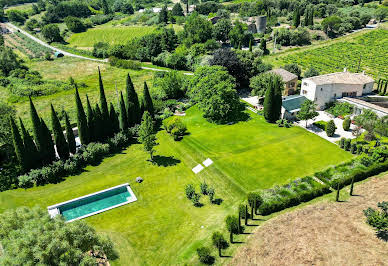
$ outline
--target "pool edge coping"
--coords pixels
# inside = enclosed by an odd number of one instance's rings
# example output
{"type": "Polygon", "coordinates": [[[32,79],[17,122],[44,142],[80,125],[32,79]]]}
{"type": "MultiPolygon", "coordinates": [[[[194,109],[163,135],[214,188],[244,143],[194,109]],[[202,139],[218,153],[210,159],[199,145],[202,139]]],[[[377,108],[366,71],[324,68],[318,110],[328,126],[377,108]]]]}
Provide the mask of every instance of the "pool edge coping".
{"type": "Polygon", "coordinates": [[[128,204],[132,202],[137,201],[137,198],[130,186],[129,183],[125,183],[117,186],[106,189],[99,191],[83,196],[70,200],[60,203],[46,207],[50,215],[50,210],[54,210],[56,209],[58,210],[58,214],[61,215],[59,212],[58,208],[63,205],[66,204],[82,199],[90,197],[96,195],[125,186],[130,194],[132,196],[127,201],[107,208],[78,217],[64,222],[68,223],[77,220],[83,219],[92,216],[109,210],[115,208],[128,204]]]}

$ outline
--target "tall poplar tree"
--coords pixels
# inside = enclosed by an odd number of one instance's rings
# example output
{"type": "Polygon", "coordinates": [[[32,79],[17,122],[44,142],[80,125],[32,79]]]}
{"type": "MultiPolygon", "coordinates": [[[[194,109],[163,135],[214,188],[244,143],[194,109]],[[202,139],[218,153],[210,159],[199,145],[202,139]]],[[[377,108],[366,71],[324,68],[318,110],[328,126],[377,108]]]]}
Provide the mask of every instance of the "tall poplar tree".
{"type": "Polygon", "coordinates": [[[113,134],[115,134],[119,132],[120,128],[119,124],[119,120],[116,112],[112,103],[110,103],[110,119],[112,126],[112,130],[113,134]]]}
{"type": "Polygon", "coordinates": [[[84,109],[79,95],[77,86],[75,86],[75,97],[77,112],[77,117],[78,135],[80,139],[80,140],[83,145],[87,145],[90,141],[90,136],[88,128],[88,125],[84,109]]]}
{"type": "Polygon", "coordinates": [[[89,133],[89,138],[91,142],[95,141],[95,133],[96,135],[95,128],[95,115],[91,106],[88,96],[86,94],[87,104],[87,118],[89,133]]]}
{"type": "Polygon", "coordinates": [[[144,111],[148,111],[153,118],[154,115],[154,108],[151,96],[150,95],[148,87],[146,82],[144,82],[143,98],[144,104],[144,111]]]}
{"type": "Polygon", "coordinates": [[[126,130],[128,128],[128,124],[127,111],[125,105],[123,95],[121,91],[120,93],[120,115],[119,119],[120,129],[122,131],[126,130]]]}
{"type": "Polygon", "coordinates": [[[66,137],[69,148],[69,151],[73,154],[75,154],[76,150],[76,145],[74,133],[69,120],[68,114],[65,112],[64,111],[65,121],[66,137]]]}
{"type": "Polygon", "coordinates": [[[69,148],[68,143],[67,143],[59,120],[55,110],[52,104],[51,105],[51,121],[55,144],[58,155],[62,160],[67,160],[69,157],[69,148]]]}
{"type": "Polygon", "coordinates": [[[54,147],[54,143],[52,138],[51,133],[43,119],[41,119],[42,134],[45,141],[44,144],[43,164],[49,164],[56,159],[56,156],[54,147]]]}
{"type": "Polygon", "coordinates": [[[9,118],[10,122],[10,125],[13,138],[13,144],[17,159],[23,171],[27,171],[28,169],[27,161],[23,142],[22,138],[21,138],[19,130],[13,118],[11,117],[9,118]]]}
{"type": "Polygon", "coordinates": [[[126,96],[127,116],[129,121],[129,125],[135,124],[139,124],[141,120],[142,116],[142,113],[140,108],[139,99],[134,87],[134,86],[129,74],[127,74],[126,83],[126,96]]]}
{"type": "Polygon", "coordinates": [[[25,128],[23,123],[20,117],[19,116],[19,120],[23,138],[23,141],[26,158],[26,162],[27,170],[34,168],[36,168],[40,166],[39,158],[39,154],[36,146],[33,140],[33,139],[29,133],[25,128]]]}
{"type": "Polygon", "coordinates": [[[103,127],[102,128],[101,136],[104,138],[110,135],[110,130],[111,128],[109,118],[109,113],[108,106],[106,98],[101,75],[100,68],[98,68],[99,78],[99,84],[100,104],[100,108],[103,127]]]}

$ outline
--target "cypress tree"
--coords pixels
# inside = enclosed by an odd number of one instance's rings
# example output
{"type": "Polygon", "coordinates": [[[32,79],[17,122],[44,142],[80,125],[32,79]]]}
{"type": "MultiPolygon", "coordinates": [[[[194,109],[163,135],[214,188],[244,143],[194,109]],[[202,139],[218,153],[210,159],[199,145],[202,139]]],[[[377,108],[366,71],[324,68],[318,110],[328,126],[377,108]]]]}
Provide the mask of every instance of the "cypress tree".
{"type": "Polygon", "coordinates": [[[283,84],[281,77],[277,75],[272,75],[268,84],[269,88],[268,86],[265,96],[264,103],[264,116],[267,121],[271,123],[273,123],[280,118],[281,111],[282,100],[281,93],[281,89],[283,85],[282,82],[283,84]]]}
{"type": "Polygon", "coordinates": [[[96,105],[94,111],[94,118],[95,126],[94,131],[95,141],[100,141],[105,138],[104,131],[104,121],[98,104],[96,102],[96,105]]]}
{"type": "Polygon", "coordinates": [[[145,81],[144,83],[143,97],[144,103],[144,111],[148,111],[151,115],[153,118],[154,114],[154,108],[151,96],[150,95],[148,87],[145,81]]]}
{"type": "Polygon", "coordinates": [[[112,131],[115,135],[120,129],[119,122],[117,114],[112,103],[110,103],[110,119],[112,126],[112,131]]]}
{"type": "Polygon", "coordinates": [[[36,145],[39,152],[39,156],[43,156],[44,152],[43,150],[44,144],[44,139],[42,133],[41,122],[38,114],[32,101],[31,97],[29,98],[30,102],[30,115],[33,127],[33,133],[36,145]]]}
{"type": "Polygon", "coordinates": [[[306,6],[304,17],[304,26],[308,26],[309,24],[310,9],[309,5],[307,8],[306,6]]]}
{"type": "Polygon", "coordinates": [[[238,215],[238,232],[240,235],[241,231],[241,213],[239,208],[238,215]]]}
{"type": "Polygon", "coordinates": [[[23,138],[24,150],[25,150],[26,162],[27,169],[26,170],[39,167],[40,162],[39,161],[39,154],[36,146],[33,140],[33,139],[29,133],[25,128],[21,118],[19,118],[20,125],[22,133],[23,138]]]}
{"type": "Polygon", "coordinates": [[[87,104],[87,119],[89,135],[90,142],[92,142],[96,140],[96,136],[95,127],[96,127],[95,122],[95,115],[91,106],[88,96],[86,94],[87,104]]]}
{"type": "Polygon", "coordinates": [[[300,12],[298,8],[294,11],[293,22],[293,24],[295,28],[299,27],[300,23],[300,12]]]}
{"type": "Polygon", "coordinates": [[[252,39],[250,39],[249,44],[249,51],[252,52],[252,39]]]}
{"type": "Polygon", "coordinates": [[[58,155],[59,155],[60,159],[65,160],[69,159],[69,148],[68,143],[67,143],[59,120],[54,108],[52,104],[51,105],[51,120],[53,133],[56,147],[58,155]]]}
{"type": "Polygon", "coordinates": [[[75,92],[75,97],[77,112],[77,119],[78,133],[80,140],[83,145],[87,145],[90,141],[90,136],[88,128],[88,125],[86,117],[82,103],[80,98],[79,95],[77,86],[76,85],[75,92]]]}
{"type": "Polygon", "coordinates": [[[120,119],[119,117],[120,130],[123,131],[127,129],[128,128],[128,124],[127,111],[125,107],[125,105],[123,95],[121,91],[120,94],[120,119]]]}
{"type": "Polygon", "coordinates": [[[74,133],[70,123],[69,118],[66,112],[64,113],[65,117],[65,121],[66,137],[69,148],[69,151],[73,154],[75,154],[76,150],[76,145],[74,133]]]}
{"type": "Polygon", "coordinates": [[[314,7],[312,6],[310,6],[309,11],[310,9],[309,21],[309,25],[314,25],[314,7]]]}
{"type": "Polygon", "coordinates": [[[41,124],[43,137],[45,140],[45,145],[44,149],[45,151],[43,159],[43,163],[45,164],[49,164],[56,159],[56,157],[53,140],[52,139],[51,133],[48,128],[46,124],[42,118],[41,120],[41,124]]]}
{"type": "Polygon", "coordinates": [[[9,118],[10,122],[11,130],[13,138],[13,144],[17,159],[22,169],[22,171],[26,171],[28,170],[28,166],[24,147],[23,141],[20,135],[19,129],[15,123],[14,119],[11,117],[9,118]]]}
{"type": "Polygon", "coordinates": [[[132,81],[129,74],[127,74],[126,85],[126,97],[127,115],[129,123],[129,125],[135,124],[139,124],[141,122],[142,114],[140,107],[139,100],[138,96],[136,92],[132,81]]]}
{"type": "Polygon", "coordinates": [[[111,135],[111,127],[109,119],[109,113],[108,106],[104,90],[102,79],[100,71],[100,69],[98,66],[99,79],[99,83],[100,101],[100,106],[102,125],[103,125],[102,129],[103,131],[101,135],[104,138],[110,135],[111,135]]]}

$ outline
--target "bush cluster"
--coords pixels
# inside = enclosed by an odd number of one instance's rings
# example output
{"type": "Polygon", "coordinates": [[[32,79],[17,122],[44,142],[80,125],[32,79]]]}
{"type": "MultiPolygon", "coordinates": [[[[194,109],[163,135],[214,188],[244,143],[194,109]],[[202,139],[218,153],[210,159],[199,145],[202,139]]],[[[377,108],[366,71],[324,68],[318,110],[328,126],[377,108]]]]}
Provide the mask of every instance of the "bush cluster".
{"type": "Polygon", "coordinates": [[[172,135],[175,141],[179,140],[185,135],[187,131],[187,127],[185,125],[181,120],[179,117],[174,117],[174,118],[166,120],[163,121],[163,125],[166,131],[171,135],[172,135]]]}
{"type": "Polygon", "coordinates": [[[34,186],[34,185],[39,186],[51,183],[58,183],[66,176],[78,174],[85,166],[98,164],[106,155],[120,150],[128,145],[130,141],[130,134],[128,133],[119,132],[109,139],[108,138],[108,143],[91,143],[86,146],[79,149],[76,154],[65,161],[59,160],[52,163],[39,169],[34,169],[24,175],[18,177],[19,183],[19,187],[26,188],[34,186]]]}
{"type": "Polygon", "coordinates": [[[377,233],[378,236],[386,239],[388,235],[388,202],[384,201],[380,202],[376,205],[381,209],[381,211],[377,210],[374,209],[369,207],[369,208],[363,211],[367,219],[367,223],[376,229],[377,233]]]}
{"type": "Polygon", "coordinates": [[[131,60],[126,60],[117,58],[117,57],[112,56],[110,57],[109,58],[109,62],[111,66],[114,66],[119,68],[136,70],[140,70],[141,68],[141,64],[142,63],[131,60]]]}
{"type": "Polygon", "coordinates": [[[312,124],[319,128],[323,130],[327,130],[326,129],[327,122],[325,121],[319,121],[315,122],[312,124]]]}

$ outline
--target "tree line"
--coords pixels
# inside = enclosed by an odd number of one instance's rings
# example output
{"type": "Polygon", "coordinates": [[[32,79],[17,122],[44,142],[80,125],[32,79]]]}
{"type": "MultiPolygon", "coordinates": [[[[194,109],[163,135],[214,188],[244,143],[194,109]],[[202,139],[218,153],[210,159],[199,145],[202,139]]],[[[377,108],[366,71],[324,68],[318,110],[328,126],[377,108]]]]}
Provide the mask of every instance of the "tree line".
{"type": "MultiPolygon", "coordinates": [[[[86,94],[86,112],[80,97],[77,86],[75,86],[75,101],[77,113],[77,119],[78,135],[82,145],[86,145],[92,142],[102,142],[116,133],[120,131],[124,131],[140,123],[143,112],[147,111],[153,118],[154,114],[154,108],[147,84],[144,81],[143,97],[140,102],[129,74],[127,76],[125,98],[120,91],[119,104],[119,111],[117,112],[112,103],[108,104],[105,94],[104,87],[100,70],[98,68],[99,78],[99,103],[92,107],[86,94]]],[[[23,172],[49,164],[58,158],[64,161],[68,159],[71,154],[76,154],[76,145],[74,133],[66,111],[64,111],[65,127],[65,134],[62,128],[58,115],[51,103],[51,119],[52,131],[50,131],[46,123],[39,115],[30,96],[30,117],[32,124],[32,137],[24,125],[22,119],[19,118],[19,128],[13,117],[9,118],[12,135],[12,139],[16,157],[20,165],[23,172]]]]}

